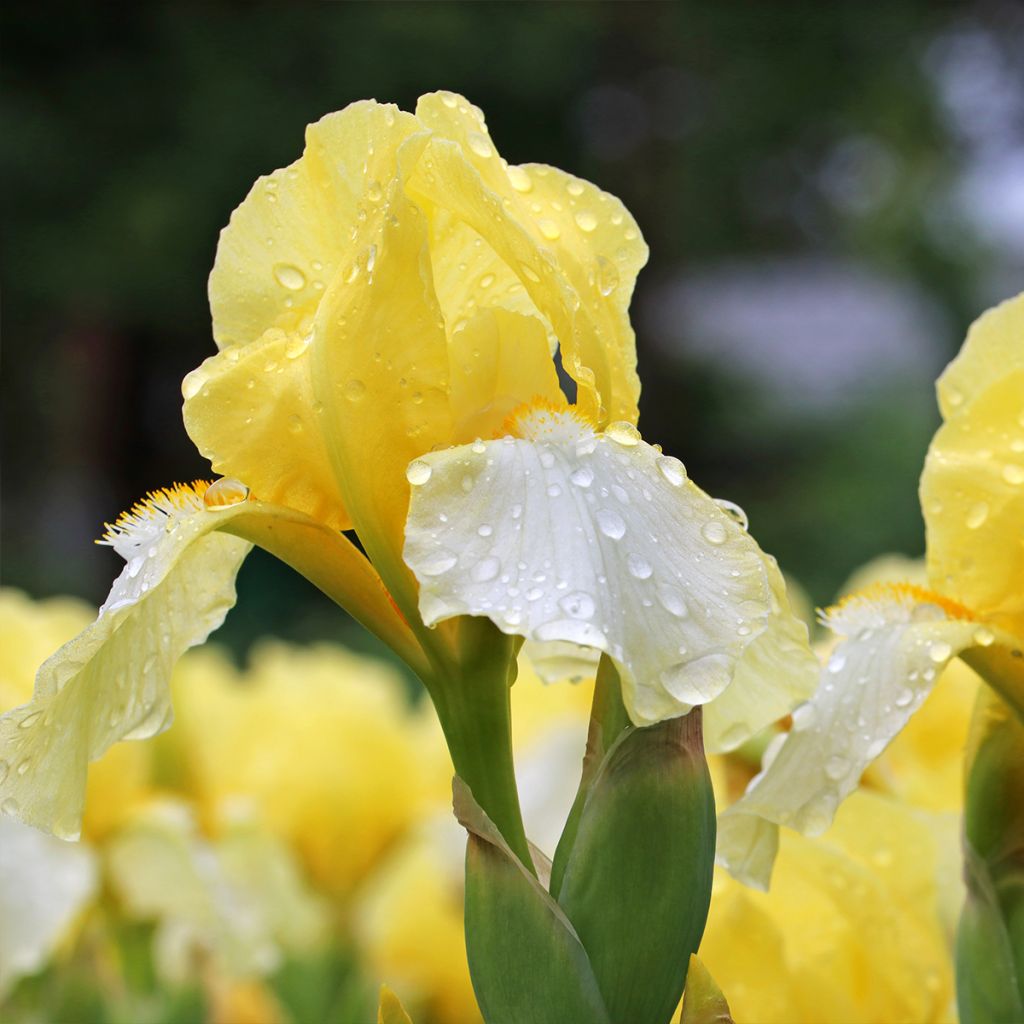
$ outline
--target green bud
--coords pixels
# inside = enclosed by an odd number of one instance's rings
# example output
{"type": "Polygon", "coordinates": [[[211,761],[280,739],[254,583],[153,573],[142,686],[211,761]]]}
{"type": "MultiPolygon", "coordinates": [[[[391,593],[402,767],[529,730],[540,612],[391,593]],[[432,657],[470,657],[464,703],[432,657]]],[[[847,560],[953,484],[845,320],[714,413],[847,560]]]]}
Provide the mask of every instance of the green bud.
{"type": "Polygon", "coordinates": [[[618,734],[586,787],[556,897],[585,947],[612,1020],[632,1024],[667,1024],[682,994],[690,956],[698,949],[710,902],[715,845],[715,804],[702,744],[701,712],[698,707],[691,714],[646,728],[627,727],[618,734]]]}
{"type": "Polygon", "coordinates": [[[465,905],[467,954],[475,993],[486,1024],[611,1024],[585,949],[565,915],[538,880],[514,854],[491,821],[478,806],[465,783],[457,777],[454,783],[455,813],[468,832],[465,905]]]}

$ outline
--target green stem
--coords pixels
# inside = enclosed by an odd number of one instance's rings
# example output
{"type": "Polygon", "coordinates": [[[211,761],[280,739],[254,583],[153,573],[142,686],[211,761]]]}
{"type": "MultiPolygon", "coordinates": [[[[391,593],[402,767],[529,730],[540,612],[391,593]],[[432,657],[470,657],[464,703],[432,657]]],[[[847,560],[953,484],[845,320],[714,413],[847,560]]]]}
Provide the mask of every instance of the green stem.
{"type": "Polygon", "coordinates": [[[517,641],[501,633],[486,619],[464,618],[459,623],[459,655],[457,667],[452,667],[446,676],[429,686],[456,772],[469,787],[476,802],[498,829],[510,847],[530,871],[534,871],[521,813],[514,769],[511,730],[510,687],[515,678],[517,641]]]}

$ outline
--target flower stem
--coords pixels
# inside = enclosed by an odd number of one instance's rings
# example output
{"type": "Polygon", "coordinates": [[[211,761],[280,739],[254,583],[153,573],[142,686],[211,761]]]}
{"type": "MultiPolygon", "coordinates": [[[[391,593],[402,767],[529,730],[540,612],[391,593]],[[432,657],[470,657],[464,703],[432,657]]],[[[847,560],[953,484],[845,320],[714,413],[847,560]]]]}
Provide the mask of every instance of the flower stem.
{"type": "Polygon", "coordinates": [[[476,802],[498,829],[510,847],[530,871],[534,872],[521,813],[514,769],[511,729],[510,687],[515,678],[517,640],[500,633],[488,620],[466,617],[459,622],[459,656],[457,665],[429,687],[446,739],[456,772],[469,787],[476,802]]]}

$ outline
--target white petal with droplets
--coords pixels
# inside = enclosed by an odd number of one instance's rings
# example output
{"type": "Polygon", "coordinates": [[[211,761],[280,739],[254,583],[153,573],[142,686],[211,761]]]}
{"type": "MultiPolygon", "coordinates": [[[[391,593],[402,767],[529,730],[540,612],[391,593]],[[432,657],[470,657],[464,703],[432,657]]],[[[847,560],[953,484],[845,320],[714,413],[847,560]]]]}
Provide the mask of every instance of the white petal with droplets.
{"type": "Polygon", "coordinates": [[[720,816],[718,861],[743,882],[767,889],[777,843],[777,827],[782,824],[812,836],[826,831],[841,801],[856,788],[863,772],[901,730],[932,689],[935,679],[951,658],[977,642],[979,623],[950,615],[938,604],[920,600],[909,588],[882,585],[866,598],[849,598],[826,622],[848,638],[836,648],[823,668],[814,697],[795,711],[792,729],[766,751],[762,772],[753,779],[743,797],[720,816]]]}
{"type": "Polygon", "coordinates": [[[428,625],[461,614],[489,616],[503,631],[540,642],[563,641],[607,652],[619,666],[627,708],[637,725],[658,721],[714,699],[728,687],[736,662],[750,642],[764,630],[769,614],[768,582],[761,553],[749,535],[696,486],[678,474],[674,483],[659,467],[660,452],[630,433],[596,434],[571,413],[541,409],[518,426],[531,439],[508,437],[428,454],[418,461],[431,470],[416,472],[406,533],[405,559],[420,581],[420,610],[428,625]]]}

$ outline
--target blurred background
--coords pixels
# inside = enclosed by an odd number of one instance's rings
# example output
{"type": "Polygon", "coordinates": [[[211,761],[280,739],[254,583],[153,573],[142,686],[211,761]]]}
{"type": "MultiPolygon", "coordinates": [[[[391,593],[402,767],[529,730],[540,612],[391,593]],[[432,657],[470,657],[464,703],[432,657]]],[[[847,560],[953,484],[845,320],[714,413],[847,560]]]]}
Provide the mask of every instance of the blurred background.
{"type": "MultiPolygon", "coordinates": [[[[119,566],[113,551],[90,544],[107,521],[149,489],[209,472],[181,427],[180,380],[213,350],[205,291],[219,230],[256,177],[297,157],[305,124],[360,97],[413,106],[421,91],[459,90],[484,109],[500,152],[511,162],[548,161],[617,193],[636,216],[652,248],[634,303],[642,381],[641,429],[684,460],[702,487],[745,506],[755,535],[820,604],[856,566],[882,550],[919,554],[924,545],[915,484],[937,416],[932,383],[981,309],[1021,289],[1024,270],[1024,11],[1020,5],[634,3],[218,4],[193,5],[5,4],[2,15],[3,337],[2,580],[38,596],[68,592],[98,603],[119,566]]],[[[257,552],[242,572],[240,604],[221,638],[240,650],[267,630],[299,640],[338,634],[337,616],[305,583],[257,552]]]]}

